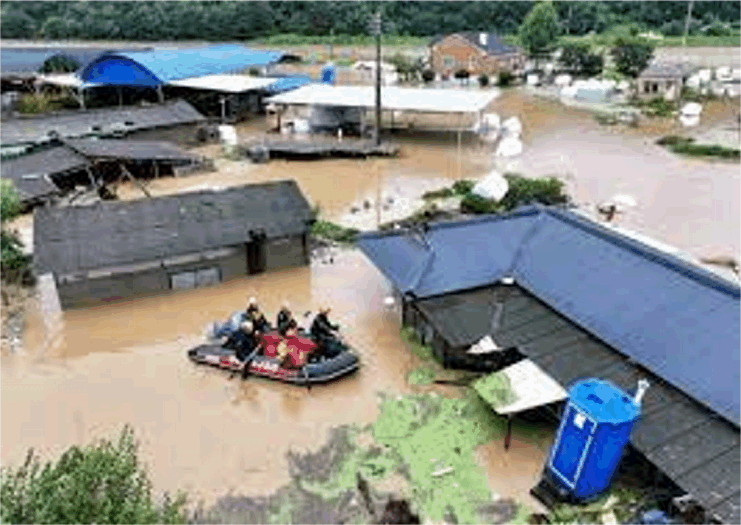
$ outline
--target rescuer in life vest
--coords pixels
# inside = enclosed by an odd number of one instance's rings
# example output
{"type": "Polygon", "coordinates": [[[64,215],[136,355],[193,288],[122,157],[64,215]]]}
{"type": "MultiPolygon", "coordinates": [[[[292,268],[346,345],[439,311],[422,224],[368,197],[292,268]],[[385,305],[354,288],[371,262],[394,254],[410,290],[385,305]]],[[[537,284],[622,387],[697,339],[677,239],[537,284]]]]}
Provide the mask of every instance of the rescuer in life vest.
{"type": "Polygon", "coordinates": [[[333,324],[328,320],[328,315],[332,309],[326,305],[319,309],[319,313],[315,318],[311,327],[311,337],[321,346],[322,352],[328,357],[332,357],[330,350],[332,343],[336,341],[336,333],[339,329],[339,325],[333,324]]]}
{"type": "Polygon", "coordinates": [[[277,316],[277,323],[276,323],[278,332],[283,336],[286,336],[286,332],[291,324],[293,324],[295,329],[297,324],[293,318],[292,312],[290,310],[288,302],[284,302],[277,316]]]}
{"type": "Polygon", "coordinates": [[[248,303],[248,306],[245,312],[248,320],[252,322],[255,329],[265,333],[269,331],[269,325],[265,316],[260,310],[255,297],[251,297],[248,303]]]}
{"type": "Polygon", "coordinates": [[[247,321],[241,323],[238,330],[236,330],[229,336],[224,344],[225,347],[235,350],[236,356],[240,361],[244,361],[250,353],[254,350],[253,335],[253,326],[251,322],[247,321]]]}

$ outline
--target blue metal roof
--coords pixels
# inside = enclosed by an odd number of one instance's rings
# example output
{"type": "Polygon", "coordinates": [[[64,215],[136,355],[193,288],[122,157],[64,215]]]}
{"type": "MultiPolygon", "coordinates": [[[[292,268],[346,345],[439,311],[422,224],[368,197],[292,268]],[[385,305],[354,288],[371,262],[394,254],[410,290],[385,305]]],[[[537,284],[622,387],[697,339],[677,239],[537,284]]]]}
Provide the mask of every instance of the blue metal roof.
{"type": "Polygon", "coordinates": [[[313,81],[309,76],[303,75],[294,75],[290,76],[278,77],[274,83],[269,85],[266,89],[267,92],[271,94],[277,94],[292,90],[313,82],[313,81]]]}
{"type": "Polygon", "coordinates": [[[401,292],[409,291],[422,298],[490,284],[510,272],[518,284],[567,318],[737,425],[740,419],[739,368],[741,361],[740,290],[738,286],[682,259],[663,252],[571,212],[531,205],[505,217],[488,217],[478,221],[432,226],[427,236],[433,251],[419,248],[412,254],[409,236],[368,234],[359,237],[359,247],[401,292]]]}
{"type": "Polygon", "coordinates": [[[80,74],[83,81],[98,84],[152,86],[186,78],[243,71],[247,68],[265,66],[280,60],[284,54],[277,51],[260,51],[252,50],[240,45],[220,45],[207,47],[172,51],[168,50],[158,50],[143,52],[122,52],[104,53],[85,67],[80,74]]]}

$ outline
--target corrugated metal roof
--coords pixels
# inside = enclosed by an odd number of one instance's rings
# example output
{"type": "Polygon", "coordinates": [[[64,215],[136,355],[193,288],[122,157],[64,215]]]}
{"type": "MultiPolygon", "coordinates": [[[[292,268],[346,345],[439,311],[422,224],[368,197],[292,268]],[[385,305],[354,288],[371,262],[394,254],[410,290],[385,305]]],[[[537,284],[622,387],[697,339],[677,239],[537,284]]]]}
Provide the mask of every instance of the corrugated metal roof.
{"type": "Polygon", "coordinates": [[[270,183],[249,185],[220,191],[203,191],[130,202],[102,202],[89,206],[36,209],[34,217],[34,264],[40,273],[53,272],[59,274],[66,274],[84,270],[142,262],[206,250],[216,249],[248,242],[250,230],[263,230],[270,238],[306,232],[311,214],[310,206],[294,181],[281,181],[270,183]]]}
{"type": "Polygon", "coordinates": [[[3,119],[0,135],[0,141],[3,146],[32,143],[49,142],[50,132],[57,132],[60,138],[82,137],[97,134],[103,131],[110,130],[112,126],[118,126],[130,131],[202,122],[207,119],[186,101],[176,100],[165,104],[142,107],[110,108],[88,111],[78,111],[62,114],[27,118],[3,119]],[[93,131],[93,127],[98,127],[99,131],[93,131]]]}
{"type": "Polygon", "coordinates": [[[156,50],[144,52],[121,52],[105,53],[87,65],[79,74],[85,82],[113,85],[155,85],[182,79],[209,75],[243,71],[251,67],[265,66],[277,62],[285,55],[281,52],[275,51],[252,50],[240,45],[227,44],[198,48],[179,50],[156,50]]]}
{"type": "Polygon", "coordinates": [[[401,234],[365,234],[358,239],[359,246],[401,292],[410,292],[421,298],[488,285],[510,272],[517,283],[563,315],[734,423],[739,424],[741,407],[739,392],[741,356],[739,286],[682,259],[667,254],[570,212],[533,206],[504,217],[485,218],[476,222],[433,225],[426,237],[433,250],[411,252],[409,238],[401,234]]]}
{"type": "Polygon", "coordinates": [[[689,77],[694,71],[698,69],[695,65],[686,63],[670,62],[657,61],[652,63],[645,69],[641,72],[640,77],[660,77],[664,78],[689,77]]]}
{"type": "Polygon", "coordinates": [[[636,388],[638,379],[647,378],[651,384],[642,401],[640,420],[633,432],[631,440],[633,445],[684,489],[694,495],[705,507],[728,523],[739,523],[738,493],[741,473],[738,462],[739,442],[739,429],[715,414],[657,376],[646,370],[558,313],[529,293],[516,286],[508,287],[507,295],[500,295],[504,286],[497,286],[422,300],[414,304],[434,327],[436,331],[454,347],[476,341],[488,333],[500,347],[517,346],[519,350],[566,388],[581,378],[592,377],[607,379],[630,393],[636,388]],[[503,310],[499,330],[491,331],[492,305],[496,297],[502,297],[503,310]]]}
{"type": "Polygon", "coordinates": [[[169,81],[169,85],[193,89],[208,90],[230,93],[241,93],[253,90],[264,90],[276,81],[272,78],[258,77],[251,77],[244,75],[215,74],[180,80],[169,81]]]}
{"type": "MultiPolygon", "coordinates": [[[[381,95],[382,106],[388,110],[447,113],[477,112],[482,110],[500,94],[496,88],[483,91],[470,91],[445,89],[402,88],[391,86],[382,88],[381,95]]],[[[313,83],[289,92],[269,98],[270,103],[293,105],[318,105],[338,107],[354,107],[371,108],[375,107],[375,88],[366,86],[336,86],[319,83],[313,83]]]]}
{"type": "Polygon", "coordinates": [[[86,158],[62,146],[58,146],[45,150],[24,155],[18,158],[4,161],[0,165],[0,171],[3,178],[12,179],[23,201],[28,201],[61,192],[54,183],[48,179],[49,175],[59,174],[72,170],[82,169],[89,164],[86,158]]]}

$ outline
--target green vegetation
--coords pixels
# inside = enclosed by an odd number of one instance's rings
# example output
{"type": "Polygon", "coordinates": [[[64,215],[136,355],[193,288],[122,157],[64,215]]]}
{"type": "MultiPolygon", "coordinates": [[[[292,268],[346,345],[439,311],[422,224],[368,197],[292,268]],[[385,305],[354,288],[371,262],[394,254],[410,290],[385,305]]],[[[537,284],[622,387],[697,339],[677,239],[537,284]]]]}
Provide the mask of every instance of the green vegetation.
{"type": "Polygon", "coordinates": [[[484,214],[495,213],[501,209],[500,205],[496,202],[471,193],[465,196],[464,196],[461,202],[460,209],[462,213],[477,214],[484,214]]]}
{"type": "Polygon", "coordinates": [[[347,244],[353,244],[357,235],[359,230],[351,228],[346,228],[327,221],[318,220],[312,224],[311,234],[316,237],[319,238],[347,244]]]}
{"type": "MultiPolygon", "coordinates": [[[[84,2],[5,1],[1,5],[0,31],[5,39],[56,38],[112,40],[181,40],[242,41],[259,38],[261,43],[279,46],[315,44],[368,45],[374,43],[368,32],[368,21],[379,5],[371,1],[293,2],[278,1],[264,2],[166,2],[162,1],[84,2]]],[[[508,1],[496,2],[412,2],[385,2],[382,7],[385,24],[385,45],[426,45],[430,36],[441,33],[487,29],[492,29],[503,35],[514,35],[534,5],[529,2],[508,1]]],[[[558,19],[558,32],[568,38],[595,33],[603,33],[614,27],[635,25],[640,28],[666,32],[681,41],[687,9],[687,1],[655,2],[554,2],[552,8],[558,19]]],[[[702,45],[717,45],[724,39],[724,46],[739,46],[737,27],[741,10],[739,1],[695,2],[688,45],[698,45],[696,38],[708,39],[702,45]],[[730,36],[711,36],[725,33],[730,29],[736,33],[730,36]]],[[[668,38],[657,45],[667,45],[668,38]]]]}
{"type": "Polygon", "coordinates": [[[602,55],[591,52],[591,47],[588,43],[580,42],[572,42],[563,44],[561,54],[559,58],[559,65],[566,71],[572,74],[577,75],[593,76],[598,75],[603,71],[604,61],[602,55]]]}
{"type": "Polygon", "coordinates": [[[502,373],[496,373],[488,376],[477,381],[472,385],[474,389],[486,402],[495,407],[504,407],[516,402],[518,398],[514,392],[508,376],[502,373]]]}
{"type": "Polygon", "coordinates": [[[519,42],[523,46],[530,56],[536,58],[550,53],[555,47],[560,31],[558,15],[551,1],[537,3],[533,6],[520,27],[518,31],[519,42]]]}
{"type": "Polygon", "coordinates": [[[635,79],[645,68],[653,56],[653,44],[649,43],[645,41],[625,39],[621,37],[616,40],[613,48],[609,51],[612,57],[617,71],[622,74],[635,79]]]}
{"type": "Polygon", "coordinates": [[[448,198],[455,196],[456,194],[452,188],[441,188],[443,189],[425,192],[422,196],[422,199],[427,200],[437,199],[448,198]]]}
{"type": "Polygon", "coordinates": [[[16,232],[7,230],[7,223],[19,215],[22,210],[21,202],[14,185],[12,181],[7,179],[2,179],[0,182],[0,222],[1,226],[0,235],[0,267],[3,279],[7,279],[10,275],[14,275],[25,266],[29,263],[28,259],[22,252],[23,246],[16,232]]]}
{"type": "Polygon", "coordinates": [[[475,185],[475,181],[465,179],[454,182],[452,188],[456,195],[464,196],[470,193],[475,185]]]}
{"type": "Polygon", "coordinates": [[[668,147],[674,153],[698,157],[713,157],[737,160],[741,158],[739,149],[727,148],[719,145],[699,144],[695,144],[693,138],[670,135],[657,140],[656,144],[668,147]]]}
{"type": "Polygon", "coordinates": [[[173,500],[166,493],[161,503],[155,503],[147,473],[141,466],[138,457],[138,446],[130,427],[124,427],[117,444],[104,440],[86,447],[73,446],[64,453],[57,462],[45,462],[44,467],[31,449],[24,464],[17,469],[5,468],[2,472],[2,480],[0,484],[0,516],[3,523],[186,523],[185,496],[180,494],[173,500]]]}
{"type": "Polygon", "coordinates": [[[677,106],[674,102],[668,101],[662,97],[656,97],[649,100],[644,100],[636,98],[631,101],[631,105],[639,107],[644,115],[651,117],[671,117],[677,110],[677,106]]]}
{"type": "MultiPolygon", "coordinates": [[[[696,35],[687,37],[687,47],[738,47],[741,43],[741,33],[737,32],[726,36],[716,36],[696,35]]],[[[567,36],[563,36],[559,39],[562,44],[569,43],[587,43],[593,46],[611,46],[613,41],[613,36],[609,34],[599,34],[597,35],[567,36]]],[[[656,47],[678,47],[682,46],[682,36],[665,36],[663,39],[651,40],[651,44],[656,47]]]]}
{"type": "Polygon", "coordinates": [[[499,87],[506,87],[510,86],[513,82],[515,78],[513,74],[506,70],[504,70],[500,72],[499,71],[498,84],[499,87]]]}
{"type": "Polygon", "coordinates": [[[477,78],[480,87],[484,88],[488,86],[490,80],[488,75],[484,73],[477,78]]]}

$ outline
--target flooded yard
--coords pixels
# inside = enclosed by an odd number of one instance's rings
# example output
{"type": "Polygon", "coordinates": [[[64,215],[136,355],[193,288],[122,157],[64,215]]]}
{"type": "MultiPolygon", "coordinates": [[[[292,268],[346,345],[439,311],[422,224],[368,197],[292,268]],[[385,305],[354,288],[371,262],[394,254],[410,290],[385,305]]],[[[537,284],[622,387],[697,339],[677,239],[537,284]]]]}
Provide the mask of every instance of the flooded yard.
{"type": "MultiPolygon", "coordinates": [[[[124,423],[131,423],[142,441],[142,452],[157,490],[187,489],[194,498],[210,503],[229,493],[257,496],[275,491],[290,481],[286,452],[320,448],[334,426],[375,422],[379,412],[377,393],[406,394],[420,389],[407,383],[407,374],[420,365],[399,334],[399,312],[383,305],[390,290],[383,278],[357,250],[335,251],[331,265],[319,256],[307,267],[242,278],[211,288],[176,292],[65,312],[58,331],[49,332],[36,307],[28,312],[23,354],[3,355],[0,384],[2,420],[0,458],[3,465],[21,463],[29,446],[52,458],[72,444],[115,435],[124,423]],[[248,297],[255,295],[271,317],[286,298],[297,316],[328,301],[347,341],[361,353],[362,370],[335,383],[308,390],[255,378],[230,380],[227,373],[193,365],[186,359],[185,350],[200,343],[206,325],[243,308],[248,297]]],[[[600,127],[588,113],[509,91],[490,106],[503,117],[517,116],[523,121],[525,152],[512,160],[495,159],[487,149],[465,140],[460,157],[452,133],[425,138],[400,134],[394,138],[403,146],[401,158],[377,161],[330,160],[307,162],[274,161],[263,165],[217,158],[218,172],[177,179],[157,179],[147,186],[154,196],[195,189],[294,178],[325,219],[368,228],[375,227],[377,194],[382,196],[381,222],[415,210],[424,191],[441,188],[460,178],[480,178],[493,169],[520,172],[527,176],[558,175],[565,180],[569,193],[588,211],[618,192],[632,195],[639,204],[618,218],[618,224],[676,246],[696,256],[739,255],[739,164],[684,159],[654,144],[655,135],[646,130],[624,131],[600,127]]],[[[515,435],[506,455],[498,438],[478,448],[476,455],[494,492],[537,507],[527,492],[537,479],[553,435],[547,429],[534,436],[515,435]]],[[[117,192],[122,199],[145,198],[136,186],[124,183],[117,192]]],[[[262,120],[238,128],[243,139],[253,136],[266,128],[262,120]]],[[[219,146],[206,146],[199,151],[219,158],[219,146]]],[[[32,221],[22,216],[15,225],[28,231],[32,221]]],[[[433,389],[453,395],[455,389],[440,386],[433,389]]]]}

